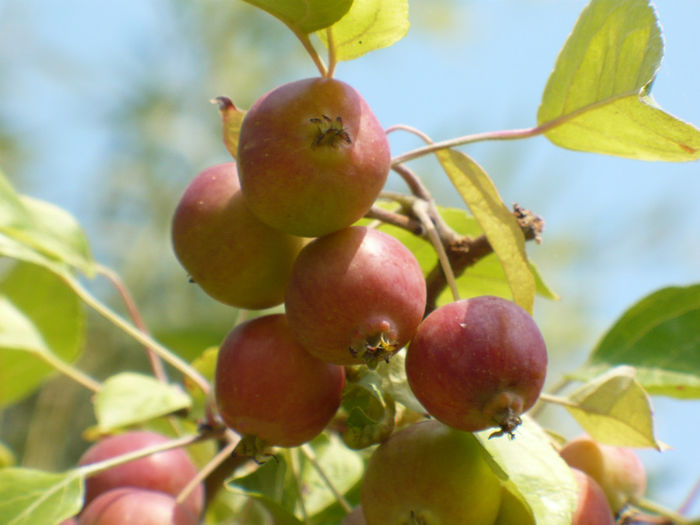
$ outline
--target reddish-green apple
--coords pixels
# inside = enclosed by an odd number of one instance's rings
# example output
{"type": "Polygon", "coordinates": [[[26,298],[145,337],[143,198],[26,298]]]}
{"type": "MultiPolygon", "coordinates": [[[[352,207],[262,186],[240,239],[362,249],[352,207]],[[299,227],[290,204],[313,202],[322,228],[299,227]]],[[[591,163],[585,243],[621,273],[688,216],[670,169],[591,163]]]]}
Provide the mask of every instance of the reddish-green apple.
{"type": "Polygon", "coordinates": [[[635,451],[630,448],[599,444],[589,436],[583,435],[567,442],[560,450],[560,455],[570,466],[586,473],[598,483],[605,493],[613,511],[618,513],[628,502],[633,502],[642,497],[646,489],[646,474],[644,466],[635,451]]]}
{"type": "Polygon", "coordinates": [[[312,241],[300,253],[293,268],[285,299],[285,305],[290,326],[295,335],[310,353],[328,362],[342,365],[365,363],[373,365],[382,359],[386,360],[408,342],[415,332],[423,316],[426,299],[426,285],[420,266],[411,252],[395,238],[378,230],[365,227],[353,226],[312,241]]]}
{"type": "Polygon", "coordinates": [[[330,78],[309,78],[285,84],[263,95],[247,112],[241,126],[238,150],[238,160],[243,194],[251,210],[264,222],[280,230],[300,236],[317,237],[348,226],[367,213],[384,185],[390,168],[390,148],[382,127],[366,102],[356,90],[344,82],[330,78]]]}
{"type": "Polygon", "coordinates": [[[177,504],[175,499],[172,495],[160,492],[130,487],[112,489],[102,494],[90,503],[81,514],[78,521],[78,525],[197,525],[199,522],[197,518],[186,506],[177,504]]]}
{"type": "Polygon", "coordinates": [[[602,489],[596,481],[585,473],[577,469],[571,469],[578,485],[578,498],[572,521],[572,525],[615,525],[615,519],[605,494],[602,489]]]}
{"type": "MultiPolygon", "coordinates": [[[[124,487],[134,487],[163,492],[175,496],[191,481],[198,471],[186,451],[180,448],[176,448],[153,454],[122,464],[88,477],[85,486],[85,505],[89,503],[101,494],[115,488],[124,487]]],[[[157,433],[148,431],[132,431],[105,438],[90,447],[79,460],[79,465],[87,465],[156,445],[160,445],[169,441],[167,437],[157,433]]],[[[193,515],[199,516],[203,507],[204,487],[200,484],[191,494],[185,503],[193,515]]]]}
{"type": "Polygon", "coordinates": [[[176,256],[191,277],[208,295],[226,304],[242,308],[257,309],[274,306],[281,303],[294,260],[302,245],[302,239],[276,230],[263,223],[250,212],[242,197],[235,163],[225,163],[208,168],[194,178],[185,191],[176,209],[172,222],[172,241],[176,256]]]}
{"type": "Polygon", "coordinates": [[[286,447],[297,446],[313,438],[325,428],[339,407],[345,380],[344,368],[329,364],[309,354],[293,336],[284,314],[271,314],[242,323],[232,330],[220,347],[215,372],[216,401],[222,418],[227,425],[240,434],[254,436],[268,444],[286,447]]]}
{"type": "Polygon", "coordinates": [[[362,487],[361,502],[367,525],[401,525],[412,524],[431,525],[466,524],[492,524],[497,517],[501,500],[501,484],[488,462],[481,446],[473,434],[452,429],[434,420],[412,424],[393,434],[374,451],[368,462],[362,487]]]}
{"type": "Polygon", "coordinates": [[[547,363],[547,353],[543,338],[535,322],[526,311],[511,301],[493,296],[480,296],[443,305],[426,317],[420,325],[407,351],[406,360],[407,378],[413,393],[430,414],[449,426],[466,431],[477,431],[492,427],[501,427],[497,435],[504,433],[511,435],[520,422],[520,415],[530,408],[538,398],[544,382],[547,363]]]}

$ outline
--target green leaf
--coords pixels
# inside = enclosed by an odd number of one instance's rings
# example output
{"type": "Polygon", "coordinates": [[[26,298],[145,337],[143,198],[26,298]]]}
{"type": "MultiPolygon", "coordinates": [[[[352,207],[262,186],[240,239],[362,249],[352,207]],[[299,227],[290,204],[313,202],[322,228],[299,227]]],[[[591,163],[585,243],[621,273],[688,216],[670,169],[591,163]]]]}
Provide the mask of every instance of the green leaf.
{"type": "MultiPolygon", "coordinates": [[[[345,494],[362,480],[364,472],[364,464],[360,456],[355,452],[348,449],[336,435],[323,433],[319,435],[304,448],[312,450],[317,464],[332,483],[337,491],[341,494],[345,494]]],[[[322,512],[337,504],[337,498],[311,461],[302,455],[299,464],[299,475],[305,491],[304,498],[304,505],[309,516],[313,516],[322,512]]]]}
{"type": "Polygon", "coordinates": [[[95,410],[97,421],[97,428],[100,433],[108,433],[114,430],[139,423],[186,408],[191,407],[191,400],[178,386],[164,383],[152,377],[131,372],[125,372],[113,376],[105,380],[100,390],[95,396],[95,410]]]}
{"type": "Polygon", "coordinates": [[[79,356],[83,347],[85,327],[84,314],[80,300],[65,283],[41,266],[25,263],[17,263],[0,278],[0,406],[15,402],[31,393],[54,369],[40,357],[50,354],[65,362],[74,362],[79,356]]]}
{"type": "Polygon", "coordinates": [[[32,469],[11,467],[0,470],[0,513],[3,525],[30,525],[58,523],[65,519],[77,515],[83,505],[84,479],[79,469],[62,473],[50,473],[32,469]]]}
{"type": "Polygon", "coordinates": [[[232,492],[245,495],[261,503],[272,516],[276,525],[303,525],[293,512],[299,497],[299,492],[291,472],[288,466],[289,462],[287,458],[294,451],[286,450],[277,456],[268,460],[250,474],[230,480],[225,484],[225,488],[232,492]]]}
{"type": "Polygon", "coordinates": [[[649,447],[661,450],[661,444],[654,438],[653,413],[650,400],[646,392],[635,379],[635,368],[627,366],[620,366],[583,385],[567,396],[568,402],[565,407],[581,426],[585,432],[597,441],[611,445],[627,447],[649,447]]]}
{"type": "MultiPolygon", "coordinates": [[[[354,59],[374,50],[390,46],[405,36],[409,28],[409,8],[407,0],[354,0],[350,9],[341,19],[330,27],[336,59],[343,61],[354,59]]],[[[329,46],[327,31],[322,31],[317,34],[325,46],[329,46]]]]}
{"type": "Polygon", "coordinates": [[[527,311],[532,312],[536,287],[534,277],[530,269],[525,250],[525,239],[520,227],[512,213],[504,204],[494,184],[484,170],[468,156],[455,150],[439,150],[436,154],[443,168],[481,226],[501,264],[513,296],[513,300],[527,311]]]}
{"type": "Polygon", "coordinates": [[[655,11],[647,0],[593,0],[583,11],[557,60],[544,92],[537,119],[539,125],[559,120],[545,135],[554,143],[566,148],[644,160],[687,161],[700,158],[700,130],[662,111],[648,94],[663,55],[663,43],[655,11]]]}
{"type": "Polygon", "coordinates": [[[327,27],[340,20],[351,7],[353,0],[245,0],[246,2],[266,11],[280,20],[296,33],[307,34],[327,27]]]}
{"type": "Polygon", "coordinates": [[[347,413],[346,427],[342,434],[342,439],[348,447],[355,449],[361,449],[384,440],[390,435],[394,428],[395,406],[393,400],[385,395],[381,388],[382,378],[374,371],[366,369],[357,373],[365,373],[359,378],[355,378],[347,384],[343,393],[342,406],[347,413]]]}
{"type": "MultiPolygon", "coordinates": [[[[23,259],[37,262],[42,258],[30,255],[32,251],[51,260],[79,269],[88,276],[95,275],[95,265],[89,251],[88,243],[83,231],[73,217],[64,210],[46,202],[18,195],[4,177],[0,173],[0,210],[0,233],[29,249],[22,250],[14,247],[14,251],[23,259]]],[[[9,251],[13,251],[12,244],[5,241],[1,244],[9,246],[9,251]]],[[[12,253],[0,252],[13,257],[12,253]]]]}
{"type": "Polygon", "coordinates": [[[569,525],[577,503],[578,487],[568,466],[551,445],[545,432],[530,418],[525,416],[522,423],[516,431],[514,440],[503,437],[488,439],[493,429],[475,433],[482,445],[489,453],[496,464],[507,475],[507,482],[514,485],[530,507],[538,525],[569,525]]]}
{"type": "Polygon", "coordinates": [[[700,395],[700,301],[700,283],[690,286],[664,288],[649,295],[630,308],[621,316],[600,341],[583,367],[572,374],[575,379],[587,379],[618,365],[624,364],[633,366],[637,369],[636,379],[650,394],[663,395],[683,399],[697,399],[700,395]]]}
{"type": "Polygon", "coordinates": [[[241,125],[246,112],[237,108],[229,97],[220,96],[211,101],[217,103],[222,120],[223,136],[224,145],[235,160],[237,158],[238,150],[238,145],[241,125]]]}

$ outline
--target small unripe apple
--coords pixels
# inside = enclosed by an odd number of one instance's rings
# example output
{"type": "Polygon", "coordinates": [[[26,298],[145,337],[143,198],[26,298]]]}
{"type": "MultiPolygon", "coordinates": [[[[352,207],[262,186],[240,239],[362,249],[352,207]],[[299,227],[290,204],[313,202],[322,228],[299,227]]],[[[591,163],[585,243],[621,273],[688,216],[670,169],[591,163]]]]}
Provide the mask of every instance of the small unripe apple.
{"type": "Polygon", "coordinates": [[[646,472],[643,464],[633,449],[596,443],[590,436],[582,435],[566,443],[560,450],[560,454],[567,464],[586,473],[598,483],[605,493],[613,512],[618,512],[628,503],[636,501],[643,496],[646,489],[646,472]]]}
{"type": "Polygon", "coordinates": [[[228,426],[240,434],[254,436],[269,445],[292,447],[305,443],[320,433],[330,421],[340,405],[345,379],[344,368],[327,363],[309,354],[293,336],[284,314],[271,314],[242,323],[231,331],[220,347],[215,372],[216,401],[221,417],[228,426]]]}
{"type": "Polygon", "coordinates": [[[452,429],[435,420],[414,423],[393,434],[374,451],[368,462],[362,486],[361,501],[367,525],[403,525],[410,524],[433,525],[462,524],[491,524],[496,519],[501,501],[501,484],[488,462],[481,446],[473,434],[452,429]]]}
{"type": "Polygon", "coordinates": [[[198,525],[198,520],[186,506],[177,504],[175,498],[171,495],[160,492],[130,487],[112,489],[102,494],[94,500],[84,509],[79,518],[77,525],[198,525]]]}
{"type": "Polygon", "coordinates": [[[423,316],[426,299],[426,287],[422,270],[412,253],[394,237],[374,229],[358,226],[353,226],[314,240],[303,248],[294,265],[285,299],[285,305],[290,327],[297,338],[310,353],[328,362],[343,365],[367,363],[373,365],[382,360],[386,360],[408,342],[415,332],[423,316]]]}
{"type": "Polygon", "coordinates": [[[572,469],[572,472],[578,484],[578,498],[572,521],[572,525],[615,525],[615,519],[604,492],[595,480],[583,472],[577,469],[572,469]]]}
{"type": "Polygon", "coordinates": [[[493,296],[481,296],[442,305],[423,320],[407,350],[406,371],[409,384],[416,397],[430,414],[449,426],[466,431],[477,431],[492,427],[501,427],[497,435],[504,433],[511,435],[520,422],[520,415],[529,409],[538,398],[544,382],[547,363],[547,354],[545,344],[537,325],[526,311],[511,301],[493,296]]]}
{"type": "MultiPolygon", "coordinates": [[[[85,484],[85,505],[89,503],[101,494],[112,489],[122,487],[134,487],[163,492],[175,496],[194,478],[198,471],[185,449],[177,448],[153,454],[122,464],[88,477],[85,484]]],[[[79,465],[87,465],[152,446],[168,442],[169,438],[158,433],[147,431],[131,431],[125,433],[105,438],[90,447],[79,460],[79,465]]],[[[200,484],[190,495],[185,504],[195,516],[199,516],[203,508],[204,494],[204,486],[200,484]]]]}
{"type": "Polygon", "coordinates": [[[172,240],[175,254],[194,282],[213,298],[228,305],[250,309],[267,308],[281,303],[294,260],[302,245],[302,239],[276,230],[263,223],[250,212],[242,196],[235,163],[227,163],[211,167],[203,171],[192,180],[180,200],[172,221],[172,240]]]}
{"type": "Polygon", "coordinates": [[[238,160],[243,194],[251,210],[264,222],[280,230],[306,237],[321,236],[351,225],[369,210],[385,183],[390,167],[390,149],[384,130],[366,102],[356,90],[344,82],[330,78],[309,78],[285,84],[263,95],[247,112],[241,126],[238,151],[238,160]]]}

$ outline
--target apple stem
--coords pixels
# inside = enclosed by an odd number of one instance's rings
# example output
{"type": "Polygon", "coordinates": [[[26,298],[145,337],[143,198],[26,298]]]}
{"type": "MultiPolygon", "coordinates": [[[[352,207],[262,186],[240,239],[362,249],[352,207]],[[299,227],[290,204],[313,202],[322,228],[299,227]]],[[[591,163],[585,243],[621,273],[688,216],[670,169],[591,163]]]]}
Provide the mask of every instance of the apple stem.
{"type": "MultiPolygon", "coordinates": [[[[676,512],[648,499],[642,498],[633,503],[634,506],[654,514],[665,517],[675,525],[690,525],[694,520],[684,517],[676,512]]],[[[634,519],[638,519],[637,514],[634,519]]]]}
{"type": "Polygon", "coordinates": [[[327,72],[325,76],[328,78],[332,78],[337,64],[337,58],[336,49],[331,26],[326,29],[328,52],[328,67],[327,72]]]}
{"type": "Polygon", "coordinates": [[[294,450],[288,450],[287,454],[289,458],[290,464],[293,474],[299,497],[298,500],[303,523],[308,525],[309,521],[308,515],[305,504],[300,473],[299,461],[297,455],[294,450]]]}
{"type": "Polygon", "coordinates": [[[322,59],[314,47],[309,38],[308,34],[298,32],[293,30],[294,34],[295,34],[302,44],[304,48],[311,57],[319,72],[323,78],[329,77],[329,73],[322,59]]]}
{"type": "Polygon", "coordinates": [[[333,494],[343,509],[349,514],[352,510],[351,506],[342,494],[333,483],[320,465],[312,448],[308,444],[304,444],[299,447],[301,452],[305,457],[313,466],[321,477],[329,489],[333,494]]]}
{"type": "Polygon", "coordinates": [[[54,368],[54,369],[95,393],[101,389],[101,384],[97,381],[80,370],[69,364],[63,361],[54,354],[50,352],[36,352],[32,354],[41,359],[54,368]]]}

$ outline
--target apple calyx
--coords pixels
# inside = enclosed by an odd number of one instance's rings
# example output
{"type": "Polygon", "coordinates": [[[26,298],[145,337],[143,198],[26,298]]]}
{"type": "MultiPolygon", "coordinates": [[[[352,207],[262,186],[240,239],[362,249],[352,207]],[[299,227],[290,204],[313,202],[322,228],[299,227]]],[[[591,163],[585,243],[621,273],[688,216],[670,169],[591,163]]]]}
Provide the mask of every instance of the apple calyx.
{"type": "Polygon", "coordinates": [[[367,366],[371,370],[375,369],[381,361],[388,363],[392,355],[396,353],[399,349],[396,340],[391,334],[391,332],[382,331],[371,336],[366,337],[361,340],[354,343],[348,348],[353,357],[362,360],[367,366]]]}
{"type": "Polygon", "coordinates": [[[270,448],[269,444],[260,438],[252,434],[244,434],[235,448],[232,454],[238,456],[249,457],[259,465],[263,464],[272,459],[278,461],[277,457],[273,454],[269,452],[270,448]]]}
{"type": "Polygon", "coordinates": [[[338,115],[334,120],[324,114],[319,118],[312,118],[308,120],[317,126],[318,131],[312,143],[312,148],[324,146],[329,146],[334,148],[343,143],[350,145],[352,141],[350,136],[343,126],[342,118],[338,115]]]}
{"type": "Polygon", "coordinates": [[[484,411],[487,414],[492,414],[492,419],[500,429],[489,435],[489,439],[506,435],[511,439],[515,438],[514,431],[522,422],[520,415],[522,412],[522,398],[515,394],[505,391],[498,394],[485,406],[484,411]]]}

